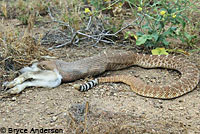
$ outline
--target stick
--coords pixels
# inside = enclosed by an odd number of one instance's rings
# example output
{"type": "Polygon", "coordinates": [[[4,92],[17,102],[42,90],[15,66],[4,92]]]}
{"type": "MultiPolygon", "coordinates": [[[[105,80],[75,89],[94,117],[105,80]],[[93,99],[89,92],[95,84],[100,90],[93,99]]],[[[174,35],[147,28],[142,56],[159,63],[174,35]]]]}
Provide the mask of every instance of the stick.
{"type": "Polygon", "coordinates": [[[84,128],[84,134],[86,134],[87,122],[87,116],[89,108],[89,104],[90,103],[86,102],[85,107],[85,115],[84,128]]]}
{"type": "MultiPolygon", "coordinates": [[[[95,40],[96,42],[91,46],[95,46],[100,42],[102,42],[108,44],[115,44],[115,43],[112,39],[108,38],[113,36],[116,37],[118,36],[116,35],[122,31],[135,23],[139,18],[136,18],[135,20],[123,27],[119,30],[116,32],[112,34],[110,34],[110,31],[105,32],[105,31],[104,27],[102,31],[99,32],[101,33],[97,35],[93,35],[84,33],[84,32],[89,31],[89,30],[91,26],[92,21],[92,17],[91,15],[87,24],[87,28],[86,26],[85,30],[81,31],[82,30],[74,31],[74,30],[69,24],[62,21],[57,20],[53,17],[49,7],[48,8],[48,13],[53,22],[56,22],[62,25],[66,26],[71,29],[72,36],[71,40],[57,46],[50,47],[49,50],[51,50],[55,48],[59,48],[67,45],[72,45],[77,43],[81,40],[90,38],[91,39],[95,40]],[[76,39],[77,35],[81,35],[86,37],[88,38],[76,39]]],[[[92,34],[92,31],[91,32],[92,34]]]]}

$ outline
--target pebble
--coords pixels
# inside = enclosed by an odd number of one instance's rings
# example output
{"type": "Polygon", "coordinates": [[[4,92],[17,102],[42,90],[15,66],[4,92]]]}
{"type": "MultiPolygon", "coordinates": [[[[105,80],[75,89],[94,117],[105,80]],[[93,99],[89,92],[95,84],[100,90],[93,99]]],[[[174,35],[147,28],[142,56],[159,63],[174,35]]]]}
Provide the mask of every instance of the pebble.
{"type": "Polygon", "coordinates": [[[184,101],[183,100],[179,100],[180,103],[184,101]]]}
{"type": "Polygon", "coordinates": [[[19,123],[15,123],[16,126],[19,126],[19,123]]]}
{"type": "Polygon", "coordinates": [[[85,97],[89,98],[90,96],[90,94],[84,94],[84,98],[85,97]]]}
{"type": "Polygon", "coordinates": [[[51,122],[55,122],[57,119],[56,115],[55,117],[54,115],[51,120],[51,122]]]}
{"type": "Polygon", "coordinates": [[[196,133],[192,130],[187,130],[187,133],[190,134],[194,134],[196,133]]]}
{"type": "Polygon", "coordinates": [[[163,102],[162,100],[158,100],[158,101],[161,105],[163,102]]]}
{"type": "Polygon", "coordinates": [[[12,97],[11,100],[14,101],[16,100],[16,97],[12,97]]]}
{"type": "Polygon", "coordinates": [[[67,113],[63,113],[63,116],[67,116],[67,113]]]}
{"type": "Polygon", "coordinates": [[[156,82],[156,79],[151,79],[151,82],[154,83],[156,82]]]}
{"type": "Polygon", "coordinates": [[[172,108],[168,108],[168,110],[173,111],[173,109],[172,108]]]}
{"type": "Polygon", "coordinates": [[[191,119],[191,116],[187,116],[186,119],[189,120],[191,119]]]}
{"type": "Polygon", "coordinates": [[[134,74],[135,77],[139,77],[139,74],[134,74]]]}
{"type": "Polygon", "coordinates": [[[113,93],[113,96],[117,96],[117,93],[113,93]]]}
{"type": "Polygon", "coordinates": [[[100,89],[100,92],[104,92],[104,89],[100,89]]]}

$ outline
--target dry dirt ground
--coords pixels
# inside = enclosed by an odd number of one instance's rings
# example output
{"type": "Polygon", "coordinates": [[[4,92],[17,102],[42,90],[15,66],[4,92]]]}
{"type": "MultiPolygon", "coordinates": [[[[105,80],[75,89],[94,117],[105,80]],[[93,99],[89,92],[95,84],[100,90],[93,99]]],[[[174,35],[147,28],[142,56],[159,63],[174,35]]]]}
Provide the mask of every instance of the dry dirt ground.
{"type": "MultiPolygon", "coordinates": [[[[161,134],[200,134],[200,86],[198,85],[195,90],[181,97],[170,100],[162,100],[150,98],[146,98],[138,95],[131,91],[130,87],[121,83],[110,83],[102,84],[84,93],[78,91],[73,88],[73,84],[82,83],[86,80],[80,80],[70,83],[64,83],[58,87],[53,89],[43,88],[28,88],[19,95],[14,96],[7,98],[0,98],[0,133],[7,133],[19,130],[22,132],[27,129],[29,134],[34,127],[35,133],[37,133],[36,129],[40,129],[40,133],[44,133],[45,129],[49,129],[49,133],[56,129],[58,132],[68,134],[82,133],[97,134],[138,134],[144,133],[161,134]]],[[[143,80],[148,83],[167,84],[179,78],[180,74],[175,71],[164,69],[146,69],[138,67],[132,67],[124,70],[111,72],[107,72],[101,75],[102,76],[120,74],[131,74],[141,78],[143,80]]],[[[105,49],[127,49],[127,47],[113,47],[109,46],[99,47],[87,47],[72,47],[53,50],[58,55],[59,59],[62,59],[66,61],[72,61],[96,54],[105,49]]],[[[195,63],[200,68],[200,53],[194,53],[188,57],[190,61],[195,63]]],[[[46,28],[41,27],[38,29],[45,31],[46,28]]],[[[7,22],[7,24],[13,23],[17,24],[17,22],[7,22]]]]}
{"type": "MultiPolygon", "coordinates": [[[[43,88],[29,88],[27,89],[19,95],[6,98],[0,100],[0,131],[4,126],[8,132],[8,128],[19,129],[26,129],[30,132],[32,128],[39,129],[51,129],[62,129],[61,133],[69,134],[74,133],[101,133],[99,134],[108,133],[116,134],[115,133],[133,134],[136,133],[153,133],[166,134],[171,133],[200,134],[200,88],[199,84],[195,90],[181,97],[170,100],[162,100],[142,97],[132,92],[128,86],[121,83],[109,83],[100,85],[84,93],[78,91],[73,88],[73,84],[77,83],[81,83],[86,80],[79,80],[72,83],[64,83],[58,87],[53,89],[43,88]]],[[[128,69],[102,74],[102,76],[118,74],[131,74],[139,77],[148,83],[167,84],[179,78],[180,76],[178,72],[165,69],[145,69],[138,67],[132,67],[128,69]]],[[[59,54],[62,60],[70,61],[93,55],[105,49],[101,47],[97,48],[79,48],[72,47],[68,48],[63,48],[54,51],[59,54]]],[[[193,62],[195,62],[199,67],[200,63],[200,55],[197,53],[188,57],[193,62]]]]}

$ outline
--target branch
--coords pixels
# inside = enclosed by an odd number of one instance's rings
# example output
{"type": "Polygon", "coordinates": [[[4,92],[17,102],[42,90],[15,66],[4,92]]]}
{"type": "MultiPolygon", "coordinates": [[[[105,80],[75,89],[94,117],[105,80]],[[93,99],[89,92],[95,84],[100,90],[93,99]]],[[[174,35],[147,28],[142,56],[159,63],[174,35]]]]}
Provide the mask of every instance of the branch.
{"type": "Polygon", "coordinates": [[[115,42],[111,39],[108,37],[112,36],[117,37],[117,34],[121,32],[122,31],[135,23],[139,18],[136,18],[135,20],[123,27],[119,30],[116,32],[112,34],[108,34],[110,33],[110,31],[106,31],[103,27],[103,30],[101,31],[96,31],[101,33],[97,35],[91,35],[93,32],[88,30],[91,28],[92,21],[92,17],[91,15],[87,24],[87,26],[83,32],[80,31],[82,30],[74,31],[74,30],[69,24],[62,21],[57,20],[53,17],[49,7],[48,8],[48,13],[51,18],[52,21],[55,22],[56,22],[62,25],[66,26],[71,29],[72,35],[72,36],[71,40],[57,46],[50,47],[49,50],[51,50],[55,48],[59,48],[64,46],[72,44],[76,44],[77,43],[81,40],[90,38],[91,39],[97,41],[91,46],[95,46],[100,42],[102,42],[108,44],[115,44],[115,42]],[[85,37],[87,38],[83,38],[79,39],[81,38],[76,39],[77,35],[81,35],[85,37]],[[89,34],[83,33],[85,32],[87,31],[88,33],[88,31],[91,33],[89,34]],[[74,42],[75,40],[75,43],[74,42]]]}
{"type": "Polygon", "coordinates": [[[119,30],[113,34],[105,34],[105,36],[115,36],[120,32],[132,25],[134,24],[132,23],[134,23],[140,18],[136,18],[136,19],[127,25],[123,27],[119,30]]]}
{"type": "Polygon", "coordinates": [[[62,44],[48,48],[48,50],[53,50],[51,49],[59,48],[64,46],[73,44],[74,41],[77,35],[77,31],[76,33],[74,33],[71,40],[62,44]]]}
{"type": "Polygon", "coordinates": [[[72,33],[73,33],[74,30],[73,29],[68,23],[55,19],[52,15],[50,8],[48,6],[48,14],[53,22],[55,22],[67,27],[70,28],[72,33]]]}

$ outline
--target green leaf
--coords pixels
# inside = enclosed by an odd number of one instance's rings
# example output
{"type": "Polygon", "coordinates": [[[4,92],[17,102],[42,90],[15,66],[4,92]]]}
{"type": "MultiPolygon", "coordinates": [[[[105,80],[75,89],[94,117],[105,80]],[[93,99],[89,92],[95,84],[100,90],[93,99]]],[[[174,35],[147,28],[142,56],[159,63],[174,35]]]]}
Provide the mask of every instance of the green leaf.
{"type": "Polygon", "coordinates": [[[129,31],[127,31],[124,36],[125,39],[129,39],[127,38],[132,37],[136,38],[135,34],[133,32],[129,31]]]}
{"type": "Polygon", "coordinates": [[[177,18],[176,20],[181,24],[184,29],[186,25],[186,23],[182,18],[178,17],[177,18]]]}
{"type": "Polygon", "coordinates": [[[170,29],[175,32],[177,29],[177,27],[171,27],[170,29]]]}
{"type": "Polygon", "coordinates": [[[145,43],[148,39],[152,39],[152,36],[150,35],[144,35],[140,37],[136,40],[136,45],[141,45],[145,43]]]}
{"type": "Polygon", "coordinates": [[[139,36],[143,36],[145,34],[141,32],[136,32],[136,35],[139,36]]]}
{"type": "Polygon", "coordinates": [[[197,37],[195,36],[196,35],[192,36],[186,32],[184,32],[184,36],[190,41],[195,38],[197,37]]]}
{"type": "Polygon", "coordinates": [[[136,41],[136,45],[141,45],[145,43],[147,39],[146,39],[142,36],[143,37],[139,37],[136,41]]]}
{"type": "Polygon", "coordinates": [[[163,36],[167,36],[172,34],[171,30],[169,29],[163,33],[163,36]]]}
{"type": "Polygon", "coordinates": [[[189,40],[191,40],[191,36],[186,32],[184,32],[184,36],[189,40]]]}
{"type": "Polygon", "coordinates": [[[187,41],[181,36],[179,36],[179,38],[182,42],[183,43],[187,41]]]}
{"type": "Polygon", "coordinates": [[[124,38],[127,39],[128,39],[130,32],[131,31],[129,31],[125,33],[124,38]]]}
{"type": "Polygon", "coordinates": [[[152,50],[151,51],[153,55],[168,55],[167,50],[164,48],[157,48],[152,50]]]}
{"type": "Polygon", "coordinates": [[[150,29],[149,24],[147,22],[146,24],[142,26],[142,29],[150,29]]]}
{"type": "Polygon", "coordinates": [[[158,41],[159,36],[157,32],[156,32],[152,34],[152,37],[156,40],[154,41],[158,41]]]}
{"type": "Polygon", "coordinates": [[[172,36],[176,33],[176,29],[178,28],[175,27],[170,27],[168,30],[163,33],[163,36],[172,36]]]}
{"type": "Polygon", "coordinates": [[[159,29],[163,29],[164,27],[165,26],[163,21],[161,21],[160,20],[159,29]]]}
{"type": "Polygon", "coordinates": [[[166,41],[166,39],[163,39],[162,41],[164,45],[169,45],[169,43],[170,42],[166,41]]]}

